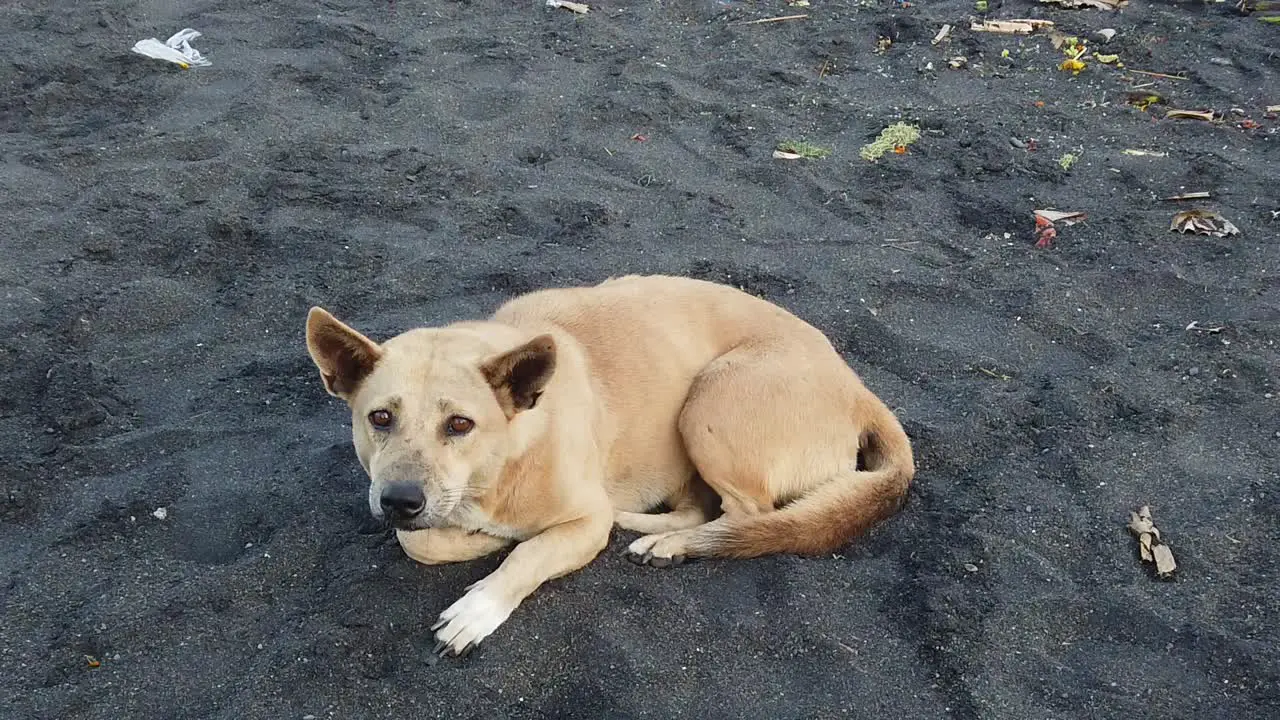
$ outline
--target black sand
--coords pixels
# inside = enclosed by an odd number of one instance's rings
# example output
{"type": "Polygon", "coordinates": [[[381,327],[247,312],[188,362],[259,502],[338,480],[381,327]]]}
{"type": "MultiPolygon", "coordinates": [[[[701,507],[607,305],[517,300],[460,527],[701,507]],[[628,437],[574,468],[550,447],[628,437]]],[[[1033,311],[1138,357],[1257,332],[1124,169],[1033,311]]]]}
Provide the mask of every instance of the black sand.
{"type": "Polygon", "coordinates": [[[5,718],[701,718],[1264,718],[1280,716],[1278,509],[1280,271],[1277,126],[1263,108],[1280,102],[1280,28],[1235,16],[1228,6],[1134,0],[1122,13],[1054,10],[1022,0],[993,4],[992,17],[1051,17],[1066,32],[1120,31],[1109,46],[1131,68],[1182,75],[1174,81],[1091,64],[1078,78],[1062,72],[1050,40],[970,33],[970,2],[846,3],[601,2],[586,18],[524,2],[227,0],[181,3],[21,0],[0,6],[0,379],[1,716],[5,718]],[[468,660],[434,662],[429,628],[436,615],[497,560],[444,568],[415,567],[368,519],[344,409],[324,394],[302,344],[305,309],[321,303],[376,336],[488,312],[516,292],[634,272],[671,272],[729,281],[786,305],[829,333],[870,385],[897,408],[916,445],[920,473],[907,510],[836,557],[695,563],[669,572],[634,567],[620,556],[627,533],[587,569],[543,588],[468,660]],[[1159,582],[1137,561],[1125,514],[1149,502],[1181,564],[1177,582],[1159,582]],[[1169,233],[1173,194],[1202,189],[1242,233],[1223,239],[1169,233]],[[187,71],[129,53],[134,41],[194,26],[213,66],[187,71]],[[1225,123],[1169,119],[1125,105],[1125,92],[1147,82],[1174,107],[1227,111],[1225,123]],[[857,152],[885,125],[902,119],[926,131],[909,152],[869,164],[857,152]],[[1032,210],[1048,207],[1089,213],[1047,249],[1034,248],[1032,210]],[[796,137],[832,148],[827,160],[786,162],[769,157],[777,142],[796,137]],[[732,23],[800,12],[813,17],[763,26],[732,23]],[[948,42],[929,44],[942,22],[958,25],[948,42]]]}

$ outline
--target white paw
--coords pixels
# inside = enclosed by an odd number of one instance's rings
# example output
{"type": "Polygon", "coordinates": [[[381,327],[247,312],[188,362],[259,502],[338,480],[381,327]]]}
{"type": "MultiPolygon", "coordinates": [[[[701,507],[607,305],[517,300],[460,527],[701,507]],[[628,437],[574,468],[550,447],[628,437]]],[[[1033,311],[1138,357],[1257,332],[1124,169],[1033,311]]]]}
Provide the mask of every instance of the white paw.
{"type": "Polygon", "coordinates": [[[664,532],[640,537],[628,545],[627,553],[638,556],[644,556],[662,539],[665,534],[664,532]]]}
{"type": "Polygon", "coordinates": [[[688,531],[674,531],[644,536],[632,542],[628,547],[625,556],[631,561],[637,564],[661,568],[677,566],[684,563],[687,557],[686,542],[688,531]]]}
{"type": "Polygon", "coordinates": [[[470,588],[465,594],[442,613],[432,629],[436,631],[437,646],[436,651],[442,654],[464,655],[498,628],[513,612],[517,604],[505,599],[500,592],[489,588],[481,581],[470,588]]]}

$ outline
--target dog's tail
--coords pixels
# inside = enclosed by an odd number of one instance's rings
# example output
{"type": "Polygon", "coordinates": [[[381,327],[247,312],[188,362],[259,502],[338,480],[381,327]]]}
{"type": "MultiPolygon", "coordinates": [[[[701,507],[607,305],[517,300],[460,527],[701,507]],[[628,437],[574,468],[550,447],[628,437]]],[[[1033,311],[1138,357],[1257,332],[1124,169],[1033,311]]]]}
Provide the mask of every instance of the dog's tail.
{"type": "Polygon", "coordinates": [[[723,519],[708,525],[693,543],[698,555],[743,558],[779,553],[815,555],[833,551],[900,510],[915,471],[913,455],[909,439],[896,417],[878,398],[867,398],[877,406],[873,420],[865,428],[860,439],[862,468],[845,470],[778,510],[757,515],[723,519]]]}

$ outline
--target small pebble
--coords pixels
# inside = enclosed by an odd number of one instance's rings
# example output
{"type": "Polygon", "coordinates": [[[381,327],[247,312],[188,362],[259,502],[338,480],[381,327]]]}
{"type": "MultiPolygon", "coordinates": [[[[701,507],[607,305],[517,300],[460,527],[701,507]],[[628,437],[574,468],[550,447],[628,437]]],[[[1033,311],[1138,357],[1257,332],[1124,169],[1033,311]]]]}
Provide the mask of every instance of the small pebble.
{"type": "Polygon", "coordinates": [[[1186,372],[1190,376],[1197,376],[1200,372],[1200,368],[1196,367],[1192,367],[1186,372]]]}
{"type": "Polygon", "coordinates": [[[158,520],[162,521],[166,519],[168,514],[167,508],[161,507],[153,511],[152,515],[158,520]]]}
{"type": "Polygon", "coordinates": [[[1028,145],[1020,139],[1012,136],[1009,140],[1010,145],[1017,148],[1021,148],[1025,149],[1028,145]]]}
{"type": "Polygon", "coordinates": [[[975,564],[971,563],[964,563],[964,569],[968,572],[973,573],[978,571],[979,569],[975,564]]]}
{"type": "Polygon", "coordinates": [[[1225,66],[1232,66],[1233,62],[1229,58],[1217,57],[1213,57],[1209,59],[1209,62],[1216,65],[1225,66]]]}

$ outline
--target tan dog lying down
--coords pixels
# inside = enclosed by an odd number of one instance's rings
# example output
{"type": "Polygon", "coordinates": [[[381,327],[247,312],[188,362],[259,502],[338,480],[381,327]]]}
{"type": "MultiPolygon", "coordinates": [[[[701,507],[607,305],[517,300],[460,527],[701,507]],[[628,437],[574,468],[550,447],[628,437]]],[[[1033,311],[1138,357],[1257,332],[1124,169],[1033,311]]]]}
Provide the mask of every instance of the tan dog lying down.
{"type": "Polygon", "coordinates": [[[629,558],[663,568],[693,557],[749,557],[772,553],[818,554],[833,550],[897,510],[915,470],[909,440],[891,410],[866,388],[819,331],[773,304],[726,286],[684,278],[627,276],[592,287],[537,291],[511,300],[487,322],[463,322],[436,329],[414,329],[378,345],[317,307],[307,317],[307,345],[328,391],[350,404],[356,453],[371,479],[369,502],[373,515],[389,519],[406,554],[426,564],[467,561],[517,543],[503,563],[442,613],[434,629],[442,652],[462,654],[494,631],[541,583],[581,568],[606,547],[612,524],[644,534],[628,547],[629,558]],[[664,503],[671,511],[649,514],[664,503]]]}

